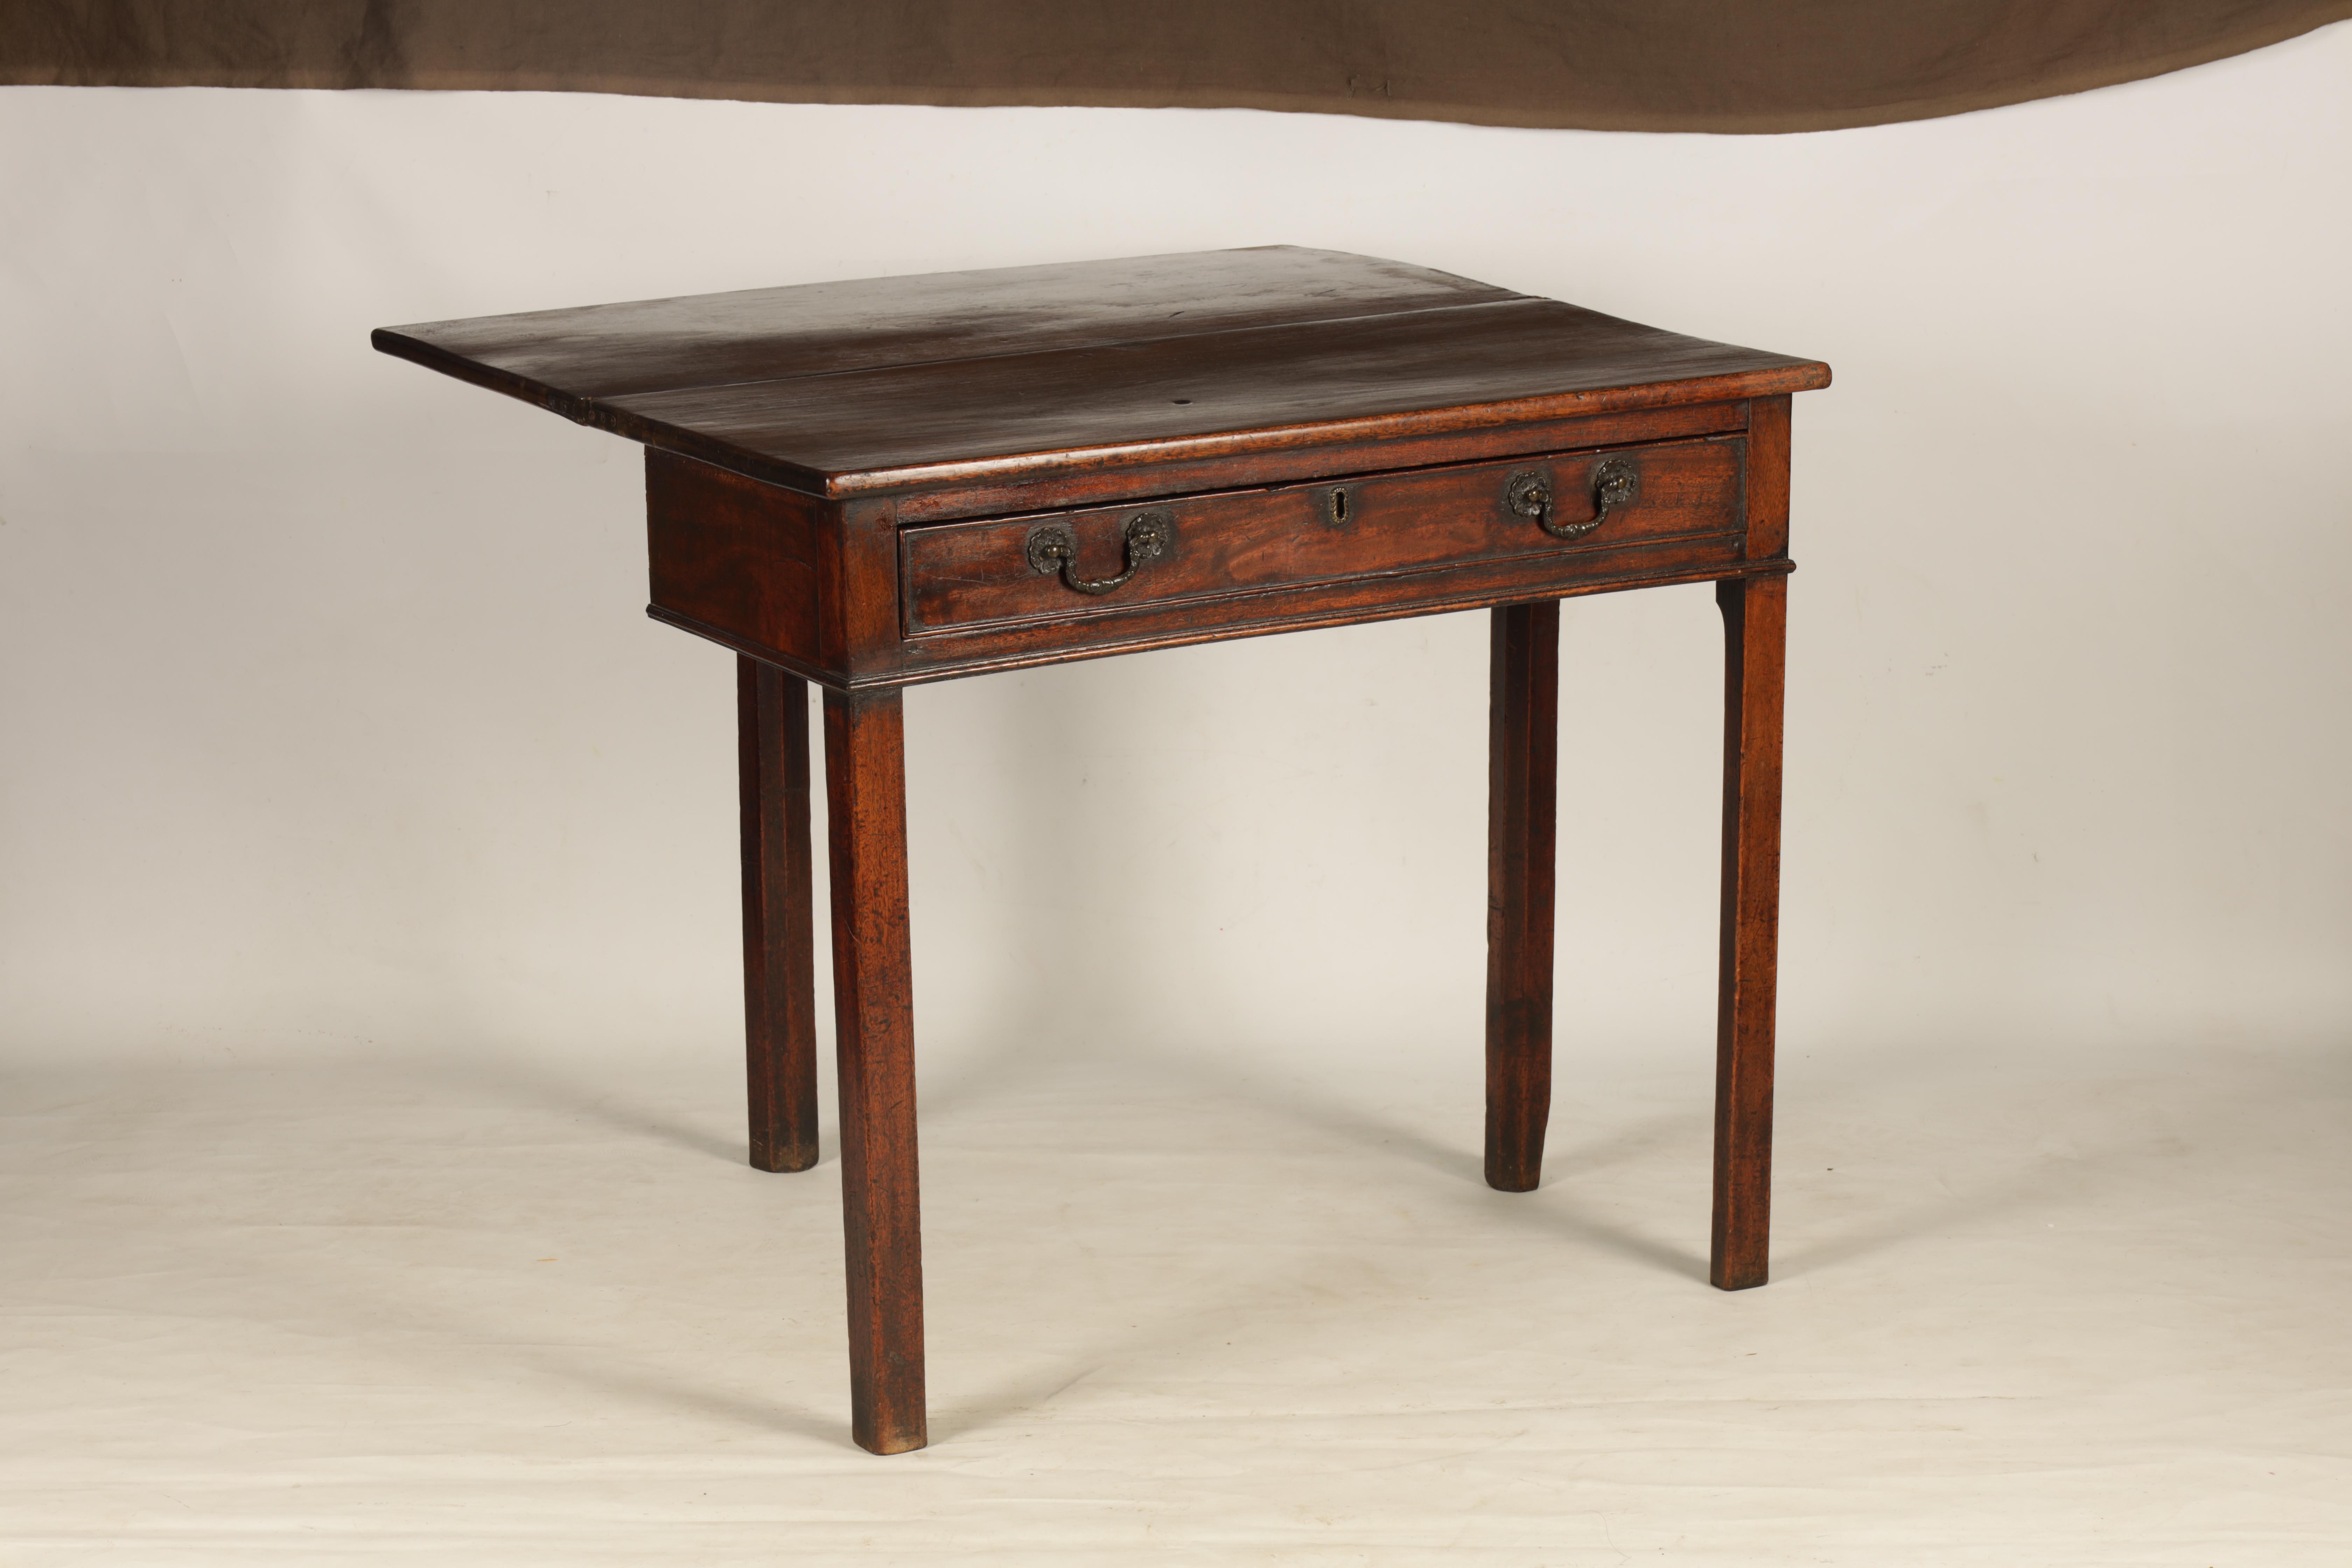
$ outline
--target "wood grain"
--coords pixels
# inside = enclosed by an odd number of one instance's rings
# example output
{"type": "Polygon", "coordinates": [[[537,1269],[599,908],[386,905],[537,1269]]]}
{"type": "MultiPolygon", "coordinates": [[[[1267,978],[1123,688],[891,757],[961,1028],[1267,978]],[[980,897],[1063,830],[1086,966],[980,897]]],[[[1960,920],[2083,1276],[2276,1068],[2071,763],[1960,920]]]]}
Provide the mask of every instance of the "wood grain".
{"type": "Polygon", "coordinates": [[[1236,457],[1170,459],[1145,468],[1105,467],[958,481],[889,496],[902,526],[1005,515],[1103,502],[1207,492],[1242,485],[1273,485],[1545,452],[1572,451],[1746,431],[1749,404],[1734,400],[1452,429],[1414,436],[1391,435],[1373,444],[1334,440],[1264,449],[1236,457]]]}
{"type": "Polygon", "coordinates": [[[1151,648],[1471,608],[1491,608],[1486,1179],[1527,1192],[1539,1183],[1550,1097],[1560,598],[1714,579],[1727,627],[1722,925],[1712,1281],[1737,1289],[1767,1279],[1790,394],[1828,383],[1821,363],[1709,342],[1391,261],[1278,248],[811,286],[386,330],[376,346],[646,443],[652,616],[748,655],[739,666],[748,1081],[754,1164],[802,1169],[815,1157],[805,687],[823,684],[853,1419],[856,1442],[879,1454],[922,1447],[927,1434],[901,691],[904,684],[1151,648]],[[1028,568],[1025,538],[1043,521],[1073,529],[1086,576],[1118,573],[1126,521],[1148,506],[1174,515],[1176,547],[1114,595],[1081,595],[1028,568]],[[1514,473],[1548,473],[1561,522],[1589,516],[1591,474],[1605,455],[1640,467],[1642,498],[1589,536],[1561,541],[1503,502],[1514,473]]]}
{"type": "Polygon", "coordinates": [[[845,651],[837,640],[824,639],[822,615],[827,599],[823,565],[827,541],[839,528],[836,508],[806,496],[672,454],[650,449],[646,454],[650,601],[696,620],[730,628],[743,648],[765,651],[809,668],[840,664],[845,651]]]}
{"type": "Polygon", "coordinates": [[[1492,612],[1490,674],[1490,771],[1487,928],[1486,1178],[1489,1185],[1508,1193],[1532,1191],[1538,1185],[1550,1100],[1556,856],[1559,604],[1548,602],[1498,607],[1492,612]]]}
{"type": "Polygon", "coordinates": [[[1744,514],[1747,535],[1747,553],[1751,560],[1785,557],[1789,541],[1789,496],[1790,457],[1790,397],[1757,398],[1751,405],[1744,514]]]}
{"type": "Polygon", "coordinates": [[[1049,619],[1066,623],[1129,614],[1139,606],[1327,580],[1392,574],[1474,561],[1548,555],[1734,531],[1741,526],[1742,441],[1733,437],[1598,452],[1528,455],[1499,463],[1456,465],[1153,501],[1149,508],[1175,522],[1173,544],[1115,593],[1090,598],[1030,569],[1024,550],[1028,534],[1040,525],[1065,524],[1076,535],[1082,575],[1104,578],[1123,569],[1123,530],[1140,509],[1134,504],[906,530],[901,536],[908,635],[993,623],[1049,619]],[[1605,456],[1619,454],[1641,468],[1641,496],[1589,534],[1563,542],[1507,505],[1507,487],[1517,474],[1538,474],[1552,485],[1562,521],[1592,516],[1591,473],[1605,456]]]}
{"type": "Polygon", "coordinates": [[[806,683],[767,664],[738,658],[739,757],[750,1163],[768,1173],[806,1171],[818,1160],[810,821],[810,755],[806,683]]]}
{"type": "Polygon", "coordinates": [[[513,395],[591,399],[1112,344],[1525,298],[1514,291],[1410,264],[1328,250],[1276,247],[844,280],[464,319],[383,330],[387,348],[513,395]]]}
{"type": "Polygon", "coordinates": [[[1505,426],[1780,395],[1827,384],[1820,363],[1702,340],[1376,258],[1279,248],[1024,269],[1016,288],[981,275],[828,285],[379,330],[376,347],[627,437],[822,497],[1042,479],[1223,458],[1240,462],[1296,447],[1413,439],[1505,426]],[[1114,310],[1104,302],[1122,290],[1156,302],[1150,310],[1114,310]]]}
{"type": "Polygon", "coordinates": [[[1786,576],[1722,581],[1717,592],[1726,627],[1726,668],[1722,900],[1710,1279],[1719,1289],[1737,1289],[1764,1285],[1769,1276],[1786,605],[1786,576]]]}
{"type": "Polygon", "coordinates": [[[1338,440],[1377,442],[1472,427],[1691,403],[1718,402],[1802,389],[1819,378],[1806,363],[1681,337],[1550,300],[1515,300],[1230,333],[618,397],[602,402],[614,428],[830,497],[1100,468],[1129,469],[1205,457],[1234,458],[1338,440]]]}
{"type": "Polygon", "coordinates": [[[926,1441],[923,1309],[901,699],[896,690],[856,695],[826,694],[824,709],[844,1205],[854,1439],[870,1452],[885,1455],[921,1447],[926,1441]]]}
{"type": "Polygon", "coordinates": [[[907,640],[850,674],[851,682],[926,679],[1244,637],[1491,606],[1537,596],[1556,597],[1715,578],[1748,570],[1778,571],[1780,565],[1744,563],[1738,533],[1654,543],[1466,563],[1423,572],[1306,584],[1165,605],[1139,606],[1129,614],[1096,619],[1014,624],[907,640]]]}

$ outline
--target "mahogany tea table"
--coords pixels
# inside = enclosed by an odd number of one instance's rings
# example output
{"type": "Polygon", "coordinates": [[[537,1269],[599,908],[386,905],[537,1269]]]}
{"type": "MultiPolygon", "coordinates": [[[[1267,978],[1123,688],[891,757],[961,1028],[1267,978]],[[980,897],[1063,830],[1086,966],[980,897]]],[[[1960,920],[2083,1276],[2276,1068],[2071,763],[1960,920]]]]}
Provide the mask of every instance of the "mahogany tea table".
{"type": "Polygon", "coordinates": [[[1158,647],[1479,607],[1492,609],[1485,1177],[1505,1192],[1537,1186],[1550,1096],[1559,600],[1594,592],[1712,580],[1727,628],[1722,903],[1711,1279],[1727,1290],[1761,1285],[1767,1276],[1790,395],[1829,384],[1824,364],[1690,338],[1414,266],[1328,251],[1283,247],[770,289],[378,330],[375,347],[646,445],[652,616],[737,652],[751,1163],[768,1172],[808,1169],[816,1151],[806,681],[823,688],[854,1438],[877,1454],[922,1447],[926,1431],[901,700],[908,683],[1158,647]]]}

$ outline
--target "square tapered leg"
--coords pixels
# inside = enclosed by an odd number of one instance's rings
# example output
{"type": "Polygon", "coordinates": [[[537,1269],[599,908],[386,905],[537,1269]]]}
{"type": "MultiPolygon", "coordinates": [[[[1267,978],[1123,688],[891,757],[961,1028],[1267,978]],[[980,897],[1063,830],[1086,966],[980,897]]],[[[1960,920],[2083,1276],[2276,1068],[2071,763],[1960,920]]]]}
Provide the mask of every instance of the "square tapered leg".
{"type": "Polygon", "coordinates": [[[1787,578],[1776,575],[1717,583],[1727,637],[1723,857],[1711,1281],[1726,1290],[1759,1286],[1768,1279],[1771,1161],[1787,578]]]}
{"type": "Polygon", "coordinates": [[[1498,607],[1491,613],[1489,879],[1485,1179],[1499,1191],[1529,1192],[1538,1184],[1550,1096],[1556,846],[1559,604],[1549,602],[1498,607]]]}
{"type": "Polygon", "coordinates": [[[809,730],[805,682],[770,665],[738,656],[739,754],[750,1163],[765,1172],[803,1171],[817,1163],[817,1117],[814,1004],[809,730]]]}
{"type": "Polygon", "coordinates": [[[825,694],[824,708],[844,1200],[854,1438],[869,1451],[886,1455],[924,1447],[926,1432],[922,1294],[901,698],[894,689],[877,694],[825,694]]]}

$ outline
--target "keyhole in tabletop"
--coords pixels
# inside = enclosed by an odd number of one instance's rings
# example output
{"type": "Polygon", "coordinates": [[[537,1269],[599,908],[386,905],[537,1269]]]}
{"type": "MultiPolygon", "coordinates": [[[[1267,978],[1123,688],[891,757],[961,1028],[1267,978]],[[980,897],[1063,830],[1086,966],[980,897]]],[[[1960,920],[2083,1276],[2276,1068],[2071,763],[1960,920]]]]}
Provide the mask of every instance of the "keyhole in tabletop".
{"type": "Polygon", "coordinates": [[[1171,402],[1176,405],[1190,405],[1193,400],[1187,398],[1175,398],[1171,402]]]}

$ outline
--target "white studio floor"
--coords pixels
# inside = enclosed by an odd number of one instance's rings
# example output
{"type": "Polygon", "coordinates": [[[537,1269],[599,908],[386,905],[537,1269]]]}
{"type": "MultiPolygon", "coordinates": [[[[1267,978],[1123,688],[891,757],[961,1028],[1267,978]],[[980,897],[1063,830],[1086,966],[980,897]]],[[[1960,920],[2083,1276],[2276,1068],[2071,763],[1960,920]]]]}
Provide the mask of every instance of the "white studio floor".
{"type": "Polygon", "coordinates": [[[1562,1060],[1547,1186],[1529,1197],[1489,1193],[1477,1178],[1477,1062],[1243,1065],[1236,1055],[1056,1057],[927,1078],[924,1129],[933,1446],[882,1460],[848,1444],[834,1143],[814,1173],[762,1176],[742,1165],[731,1064],[715,1053],[669,1068],[533,1066],[520,1057],[386,1065],[16,1068],[5,1077],[0,1561],[9,1564],[985,1563],[1988,1564],[2320,1565],[2352,1562],[2351,1055],[2320,1047],[2075,1056],[2018,1047],[1927,1068],[1891,1053],[1784,1061],[1775,1283],[1732,1296],[1706,1286],[1706,1063],[1562,1060]]]}

